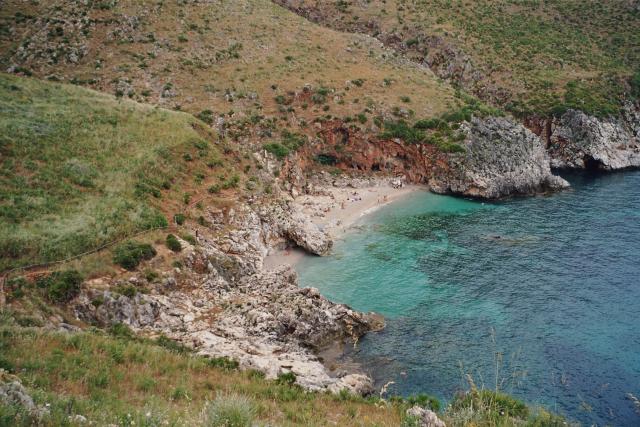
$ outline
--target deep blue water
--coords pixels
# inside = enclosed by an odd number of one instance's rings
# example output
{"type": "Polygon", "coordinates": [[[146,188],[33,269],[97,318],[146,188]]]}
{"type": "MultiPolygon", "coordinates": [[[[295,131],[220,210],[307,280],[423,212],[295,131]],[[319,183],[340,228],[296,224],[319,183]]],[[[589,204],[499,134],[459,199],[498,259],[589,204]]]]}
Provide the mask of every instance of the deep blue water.
{"type": "Polygon", "coordinates": [[[465,374],[471,374],[476,384],[495,389],[497,379],[500,389],[515,394],[530,403],[539,404],[588,425],[640,426],[640,418],[627,394],[640,395],[640,172],[593,176],[577,175],[567,176],[574,189],[553,195],[486,203],[424,193],[414,194],[365,218],[345,239],[336,243],[333,255],[325,258],[307,258],[298,265],[302,286],[315,286],[330,299],[348,304],[359,310],[380,312],[388,319],[385,331],[367,335],[351,355],[381,384],[395,380],[391,393],[407,395],[425,391],[446,400],[467,387],[465,374]]]}

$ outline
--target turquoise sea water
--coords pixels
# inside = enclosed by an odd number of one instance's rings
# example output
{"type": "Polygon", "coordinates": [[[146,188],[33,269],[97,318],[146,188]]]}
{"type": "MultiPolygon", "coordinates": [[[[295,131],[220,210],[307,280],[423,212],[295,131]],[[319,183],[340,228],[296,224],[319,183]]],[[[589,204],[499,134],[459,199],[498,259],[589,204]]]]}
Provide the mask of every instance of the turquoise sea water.
{"type": "Polygon", "coordinates": [[[477,384],[494,389],[497,381],[502,389],[535,404],[542,404],[586,425],[640,426],[640,418],[627,394],[640,397],[640,172],[594,176],[578,175],[567,176],[574,189],[554,195],[486,203],[424,193],[415,194],[365,217],[343,240],[337,242],[333,255],[325,258],[306,258],[297,266],[302,286],[315,286],[330,299],[350,305],[359,310],[380,312],[388,319],[385,331],[367,335],[349,356],[359,362],[381,384],[395,380],[391,393],[406,395],[427,391],[445,400],[466,387],[464,373],[470,373],[477,384]]]}

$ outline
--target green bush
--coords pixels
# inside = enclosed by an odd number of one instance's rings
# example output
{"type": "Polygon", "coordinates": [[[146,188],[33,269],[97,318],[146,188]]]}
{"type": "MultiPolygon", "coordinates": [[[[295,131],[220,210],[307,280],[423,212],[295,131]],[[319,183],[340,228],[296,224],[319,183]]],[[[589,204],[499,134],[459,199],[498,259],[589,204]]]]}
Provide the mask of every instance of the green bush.
{"type": "Polygon", "coordinates": [[[15,300],[20,298],[24,296],[25,290],[29,285],[28,281],[23,277],[17,277],[6,281],[5,290],[8,300],[15,300]]]}
{"type": "Polygon", "coordinates": [[[128,241],[115,248],[113,260],[115,263],[128,270],[133,270],[144,260],[151,260],[157,253],[155,249],[150,245],[133,241],[128,241]]]}
{"type": "Polygon", "coordinates": [[[314,160],[318,163],[322,165],[325,165],[332,166],[337,164],[337,160],[336,156],[329,154],[322,153],[315,156],[314,160]]]}
{"type": "Polygon", "coordinates": [[[206,109],[208,110],[204,110],[199,113],[198,113],[196,117],[202,121],[210,125],[213,125],[214,121],[214,115],[213,111],[206,109]]]}
{"type": "Polygon", "coordinates": [[[160,335],[155,341],[157,345],[158,345],[174,353],[179,354],[186,354],[192,352],[189,348],[176,341],[171,339],[164,335],[160,335]]]}
{"type": "Polygon", "coordinates": [[[237,370],[239,366],[239,362],[229,358],[225,357],[219,357],[217,358],[212,358],[208,359],[208,364],[213,367],[220,368],[227,371],[237,370]]]}
{"type": "Polygon", "coordinates": [[[186,219],[185,215],[180,213],[176,214],[175,213],[174,219],[177,225],[183,225],[186,219]]]}
{"type": "Polygon", "coordinates": [[[297,379],[295,373],[291,372],[286,372],[288,373],[283,373],[279,374],[276,380],[277,385],[278,384],[285,385],[294,385],[297,379]]]}
{"type": "Polygon", "coordinates": [[[529,409],[523,402],[503,393],[489,390],[474,390],[459,396],[452,402],[451,407],[453,411],[471,407],[475,410],[482,413],[485,419],[492,420],[504,419],[510,417],[525,420],[529,417],[529,409]]]}
{"type": "Polygon", "coordinates": [[[290,152],[289,148],[279,143],[268,143],[262,146],[266,151],[272,154],[281,160],[288,156],[290,152]]]}
{"type": "Polygon", "coordinates": [[[44,289],[47,298],[54,303],[64,303],[68,302],[77,296],[80,292],[82,282],[83,278],[79,272],[75,270],[70,270],[64,271],[55,272],[45,278],[38,280],[37,286],[44,289]]]}
{"type": "Polygon", "coordinates": [[[116,337],[130,339],[134,338],[134,333],[128,325],[121,323],[116,323],[111,325],[108,329],[109,334],[116,337]]]}
{"type": "Polygon", "coordinates": [[[167,248],[174,252],[179,252],[182,250],[182,246],[180,242],[176,237],[176,236],[172,234],[168,234],[166,238],[166,244],[167,248]]]}
{"type": "Polygon", "coordinates": [[[384,123],[384,131],[381,135],[382,138],[387,139],[391,139],[395,138],[402,139],[405,143],[416,144],[424,142],[426,136],[425,133],[418,129],[411,127],[408,123],[403,120],[397,121],[388,121],[384,123]]]}
{"type": "Polygon", "coordinates": [[[430,119],[425,119],[417,121],[414,125],[414,128],[422,130],[431,130],[435,129],[444,130],[449,129],[449,124],[445,121],[441,119],[437,118],[430,119]]]}
{"type": "Polygon", "coordinates": [[[206,426],[211,427],[250,427],[253,423],[256,413],[255,404],[249,399],[243,396],[232,394],[233,395],[219,396],[208,406],[206,413],[206,426]]]}

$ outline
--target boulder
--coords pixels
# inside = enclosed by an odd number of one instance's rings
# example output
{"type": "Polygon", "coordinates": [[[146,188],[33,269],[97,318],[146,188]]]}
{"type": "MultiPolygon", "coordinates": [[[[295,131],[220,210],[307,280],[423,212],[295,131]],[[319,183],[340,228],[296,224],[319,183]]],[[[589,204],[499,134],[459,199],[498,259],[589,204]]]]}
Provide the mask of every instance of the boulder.
{"type": "Polygon", "coordinates": [[[441,420],[438,417],[433,411],[425,409],[419,406],[415,406],[407,410],[406,415],[417,420],[420,427],[446,427],[446,424],[441,420]]]}
{"type": "Polygon", "coordinates": [[[335,394],[338,394],[344,390],[352,394],[360,396],[366,396],[370,395],[375,391],[373,381],[369,376],[362,374],[350,374],[341,378],[336,382],[332,384],[328,387],[328,390],[335,394]]]}

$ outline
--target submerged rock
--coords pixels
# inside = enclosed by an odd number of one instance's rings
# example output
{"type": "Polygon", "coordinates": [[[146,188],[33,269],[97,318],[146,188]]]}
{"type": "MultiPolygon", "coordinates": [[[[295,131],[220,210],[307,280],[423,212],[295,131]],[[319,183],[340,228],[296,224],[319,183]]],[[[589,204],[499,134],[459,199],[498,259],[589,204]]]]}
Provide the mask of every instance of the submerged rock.
{"type": "Polygon", "coordinates": [[[619,117],[613,117],[602,119],[571,109],[558,119],[553,120],[548,128],[547,143],[552,166],[558,168],[604,170],[615,170],[640,167],[640,109],[628,103],[619,117]]]}
{"type": "Polygon", "coordinates": [[[565,180],[552,174],[549,159],[539,138],[523,126],[510,119],[493,117],[486,119],[473,119],[461,129],[468,135],[463,144],[466,149],[465,153],[451,155],[446,166],[438,168],[429,183],[432,190],[437,193],[447,193],[489,199],[495,199],[512,195],[526,195],[544,191],[561,189],[570,186],[565,180]]]}

